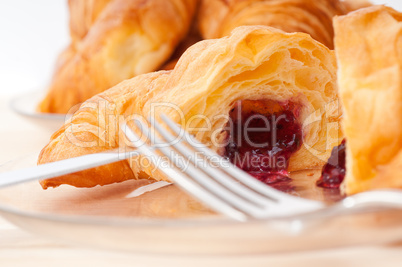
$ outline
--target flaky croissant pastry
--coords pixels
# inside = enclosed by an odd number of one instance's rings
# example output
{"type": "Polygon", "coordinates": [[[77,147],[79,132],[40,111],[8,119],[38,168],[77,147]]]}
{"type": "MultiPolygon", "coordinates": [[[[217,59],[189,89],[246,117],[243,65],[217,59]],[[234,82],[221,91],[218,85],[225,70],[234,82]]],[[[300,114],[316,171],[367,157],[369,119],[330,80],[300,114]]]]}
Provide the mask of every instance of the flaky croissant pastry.
{"type": "Polygon", "coordinates": [[[69,0],[71,44],[59,57],[47,96],[38,107],[39,112],[62,113],[75,110],[74,106],[124,80],[140,74],[160,69],[172,69],[183,52],[188,46],[201,39],[218,38],[229,34],[235,27],[243,25],[264,25],[276,27],[288,32],[304,32],[331,48],[333,47],[332,16],[341,15],[367,4],[366,0],[319,0],[315,1],[305,0],[202,0],[201,7],[197,9],[198,0],[151,0],[147,1],[135,0],[69,0]],[[185,36],[190,27],[194,29],[185,36]],[[197,29],[201,29],[202,37],[197,29]]]}
{"type": "Polygon", "coordinates": [[[335,29],[336,35],[335,42],[339,67],[339,80],[340,94],[344,111],[343,126],[346,139],[346,175],[343,186],[347,194],[351,194],[372,189],[402,187],[402,54],[402,14],[390,8],[382,6],[373,6],[335,19],[335,29]]]}
{"type": "Polygon", "coordinates": [[[349,12],[364,8],[374,5],[368,0],[344,0],[344,3],[349,12]]]}
{"type": "Polygon", "coordinates": [[[92,26],[109,3],[114,0],[68,0],[68,4],[70,17],[69,27],[70,31],[71,40],[74,46],[85,37],[92,26]]]}
{"type": "Polygon", "coordinates": [[[203,0],[200,9],[200,30],[204,38],[218,38],[229,34],[235,28],[242,25],[265,25],[275,27],[288,32],[304,32],[309,34],[315,39],[321,42],[327,46],[333,49],[333,33],[332,18],[337,15],[344,15],[349,11],[348,7],[342,2],[338,0],[256,0],[203,0]]]}
{"type": "Polygon", "coordinates": [[[156,70],[169,59],[179,42],[186,36],[191,24],[198,0],[131,0],[87,1],[70,1],[72,43],[66,51],[59,58],[54,76],[47,95],[38,108],[40,112],[67,113],[74,106],[124,80],[139,74],[150,72],[156,70]]]}
{"type": "MultiPolygon", "coordinates": [[[[257,156],[257,166],[251,166],[234,163],[259,179],[272,178],[264,175],[273,172],[280,175],[287,171],[299,170],[319,166],[328,158],[330,150],[342,137],[338,124],[340,115],[337,103],[336,66],[333,52],[304,33],[289,34],[273,28],[262,26],[244,26],[234,30],[231,36],[219,39],[202,41],[189,48],[183,55],[173,71],[162,71],[141,75],[123,82],[85,102],[69,121],[57,132],[53,135],[50,142],[41,152],[38,162],[40,164],[116,148],[124,149],[126,145],[125,139],[119,128],[122,121],[130,121],[134,118],[163,113],[182,125],[199,140],[232,161],[238,156],[243,159],[247,156],[257,156]],[[268,120],[275,119],[270,126],[277,129],[275,143],[271,142],[270,129],[251,133],[252,142],[262,146],[253,147],[247,143],[240,143],[233,125],[244,128],[246,118],[251,127],[261,128],[261,122],[264,118],[268,120]],[[262,166],[259,161],[263,156],[276,160],[280,158],[284,160],[282,168],[274,166],[262,166]],[[250,118],[257,115],[258,119],[250,118]]],[[[124,161],[61,177],[40,182],[44,188],[68,184],[80,187],[91,187],[147,176],[156,180],[168,179],[152,168],[143,166],[139,157],[124,161]]]]}

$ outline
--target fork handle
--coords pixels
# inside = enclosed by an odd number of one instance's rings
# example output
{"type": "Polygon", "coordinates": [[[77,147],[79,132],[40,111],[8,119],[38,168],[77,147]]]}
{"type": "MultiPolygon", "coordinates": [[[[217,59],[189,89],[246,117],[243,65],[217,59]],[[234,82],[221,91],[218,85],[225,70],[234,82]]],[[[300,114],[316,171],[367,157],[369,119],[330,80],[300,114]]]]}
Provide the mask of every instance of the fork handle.
{"type": "Polygon", "coordinates": [[[303,220],[315,219],[320,218],[332,218],[338,216],[350,214],[362,213],[369,212],[375,212],[380,211],[386,209],[398,209],[402,210],[402,191],[395,189],[389,189],[385,190],[378,190],[365,192],[350,196],[341,201],[320,210],[304,214],[298,217],[298,219],[303,220]]]}
{"type": "Polygon", "coordinates": [[[402,209],[402,191],[397,189],[384,189],[382,190],[368,191],[354,195],[350,196],[346,198],[338,204],[340,209],[348,210],[352,211],[363,210],[375,210],[387,208],[402,209]]]}
{"type": "Polygon", "coordinates": [[[37,180],[47,179],[76,172],[111,163],[120,161],[139,154],[136,152],[128,152],[124,153],[112,152],[107,153],[99,153],[86,155],[45,164],[34,167],[18,170],[2,173],[0,175],[0,188],[9,186],[20,183],[37,180]]]}

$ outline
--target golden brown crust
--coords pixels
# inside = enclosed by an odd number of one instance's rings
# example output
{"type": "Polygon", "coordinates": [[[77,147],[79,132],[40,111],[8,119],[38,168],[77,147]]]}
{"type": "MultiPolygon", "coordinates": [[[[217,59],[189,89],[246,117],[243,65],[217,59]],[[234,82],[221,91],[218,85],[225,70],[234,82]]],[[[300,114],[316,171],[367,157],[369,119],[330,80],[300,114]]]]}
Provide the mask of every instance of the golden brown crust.
{"type": "Polygon", "coordinates": [[[70,17],[70,24],[69,22],[70,30],[70,35],[72,40],[72,44],[75,45],[85,37],[89,31],[91,27],[95,22],[108,4],[114,0],[68,0],[69,11],[70,17]]]}
{"type": "MultiPolygon", "coordinates": [[[[40,112],[67,113],[72,106],[80,103],[122,81],[140,74],[156,70],[170,57],[177,45],[186,35],[190,27],[198,0],[114,0],[105,6],[86,34],[77,44],[73,43],[68,51],[68,57],[64,57],[59,63],[46,97],[40,104],[38,108],[40,112]]],[[[76,33],[81,37],[85,33],[76,33]]]]}
{"type": "Polygon", "coordinates": [[[288,32],[304,32],[331,48],[333,47],[332,17],[362,6],[361,1],[320,0],[316,1],[294,0],[203,0],[197,19],[192,19],[198,4],[197,0],[69,0],[71,44],[59,58],[46,98],[38,105],[38,112],[67,113],[74,106],[128,78],[159,69],[172,69],[182,53],[188,46],[202,39],[194,29],[186,38],[185,36],[192,24],[201,29],[203,39],[218,38],[229,34],[235,27],[243,25],[266,25],[276,27],[288,32]]]}
{"type": "Polygon", "coordinates": [[[227,35],[236,27],[243,25],[265,25],[275,27],[288,32],[302,32],[310,34],[313,38],[321,42],[327,46],[333,49],[333,35],[332,18],[337,15],[344,15],[349,11],[343,2],[336,0],[317,0],[313,1],[301,0],[278,0],[274,1],[270,0],[203,0],[200,9],[200,30],[204,38],[218,38],[227,35]]]}
{"type": "Polygon", "coordinates": [[[356,10],[372,6],[373,4],[368,0],[344,0],[344,3],[348,11],[349,12],[356,11],[356,10]]]}
{"type": "MultiPolygon", "coordinates": [[[[162,88],[167,76],[167,72],[159,72],[138,76],[130,80],[122,82],[117,86],[106,91],[92,98],[85,102],[69,121],[56,132],[52,135],[50,143],[42,150],[39,156],[38,164],[56,161],[88,154],[96,153],[119,148],[119,144],[124,148],[124,141],[120,140],[120,135],[118,129],[119,119],[133,114],[134,110],[140,110],[149,96],[154,90],[162,88]],[[133,86],[138,90],[133,90],[133,86]]],[[[136,178],[138,172],[134,173],[127,160],[91,169],[74,174],[47,180],[41,182],[43,188],[54,187],[64,184],[68,184],[80,187],[92,187],[98,185],[103,185],[136,178]]]]}
{"type": "Polygon", "coordinates": [[[178,44],[174,52],[171,57],[160,69],[161,70],[170,70],[174,69],[174,68],[182,54],[191,46],[198,42],[202,40],[202,38],[199,32],[197,20],[195,18],[192,24],[188,34],[185,38],[180,44],[178,44]]]}
{"type": "Polygon", "coordinates": [[[390,8],[382,6],[372,6],[335,19],[335,41],[339,70],[339,78],[340,95],[343,103],[344,111],[343,127],[347,140],[347,171],[345,180],[343,185],[346,193],[351,194],[376,188],[397,187],[402,187],[402,180],[399,175],[401,162],[402,134],[402,27],[402,14],[390,8]]]}
{"type": "MultiPolygon", "coordinates": [[[[225,137],[223,130],[228,121],[227,117],[218,117],[218,115],[228,115],[236,101],[245,99],[254,100],[268,99],[281,102],[290,100],[302,105],[299,120],[302,125],[305,145],[291,157],[290,170],[297,170],[320,166],[328,158],[331,148],[339,142],[339,112],[337,104],[336,75],[336,66],[333,52],[306,34],[300,33],[288,34],[273,28],[262,26],[238,27],[230,37],[199,42],[188,49],[180,59],[174,70],[170,72],[159,72],[141,75],[126,81],[94,97],[82,105],[69,122],[54,135],[39,157],[39,164],[85,154],[116,148],[126,149],[126,143],[119,129],[121,119],[128,120],[136,115],[148,117],[153,109],[156,114],[164,113],[188,129],[199,140],[219,152],[225,137]],[[207,127],[205,120],[193,120],[190,128],[188,124],[195,114],[210,119],[210,128],[206,131],[194,130],[207,127]],[[182,118],[175,108],[182,112],[182,118]]],[[[125,162],[115,166],[99,167],[97,172],[78,174],[72,178],[66,176],[61,179],[43,181],[42,186],[47,187],[65,183],[77,186],[90,186],[122,181],[136,177],[139,171],[143,171],[156,180],[167,179],[160,174],[142,166],[137,158],[131,162],[132,175],[124,176],[119,168],[129,171],[125,162]],[[106,174],[102,173],[103,168],[108,168],[106,174]],[[112,172],[115,176],[109,177],[112,172]]]]}

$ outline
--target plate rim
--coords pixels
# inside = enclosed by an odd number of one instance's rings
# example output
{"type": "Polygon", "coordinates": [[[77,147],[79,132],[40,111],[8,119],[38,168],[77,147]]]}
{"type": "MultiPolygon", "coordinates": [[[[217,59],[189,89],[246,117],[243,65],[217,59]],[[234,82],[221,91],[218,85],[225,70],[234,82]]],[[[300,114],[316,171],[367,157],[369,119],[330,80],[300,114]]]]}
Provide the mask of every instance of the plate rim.
{"type": "MultiPolygon", "coordinates": [[[[35,90],[31,90],[22,94],[21,94],[14,96],[10,99],[8,104],[10,109],[14,112],[20,115],[32,118],[43,119],[49,119],[57,121],[65,121],[67,116],[66,114],[56,113],[42,113],[37,111],[31,110],[33,111],[29,111],[19,108],[19,107],[18,103],[21,101],[26,99],[31,96],[36,96],[43,95],[46,90],[42,89],[37,89],[35,90]]],[[[38,104],[37,102],[33,103],[36,107],[38,104]]]]}

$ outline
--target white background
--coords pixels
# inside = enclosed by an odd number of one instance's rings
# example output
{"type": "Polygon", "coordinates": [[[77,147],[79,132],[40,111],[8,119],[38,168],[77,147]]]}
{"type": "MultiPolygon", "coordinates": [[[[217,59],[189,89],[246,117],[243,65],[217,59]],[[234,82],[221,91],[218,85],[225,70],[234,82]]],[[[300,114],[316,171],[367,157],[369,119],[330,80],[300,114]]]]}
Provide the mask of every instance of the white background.
{"type": "MultiPolygon", "coordinates": [[[[39,88],[47,84],[51,76],[54,62],[58,54],[69,43],[68,26],[67,0],[0,0],[0,95],[13,95],[22,93],[39,88]]],[[[388,4],[402,11],[402,0],[373,0],[372,2],[379,4],[388,4]]]]}

